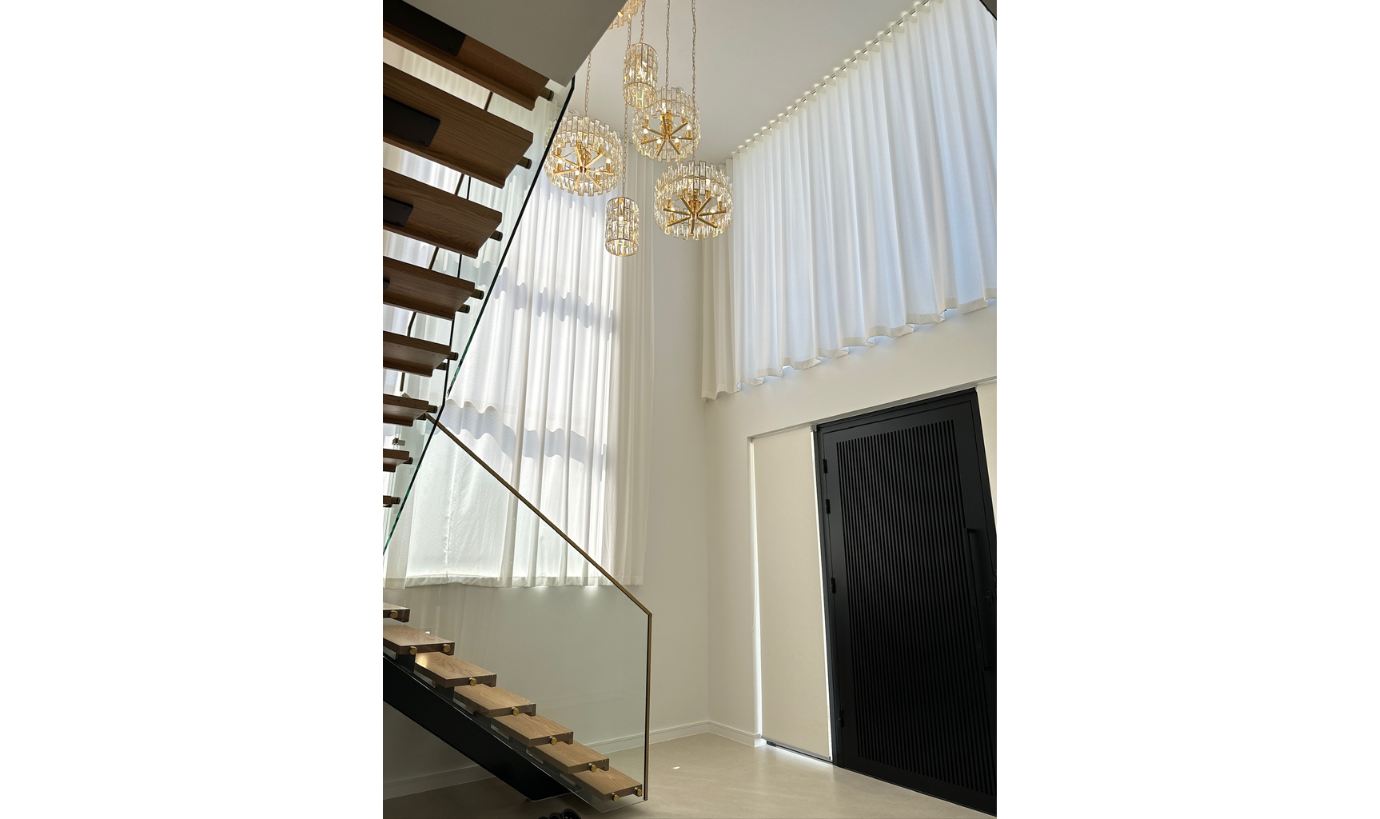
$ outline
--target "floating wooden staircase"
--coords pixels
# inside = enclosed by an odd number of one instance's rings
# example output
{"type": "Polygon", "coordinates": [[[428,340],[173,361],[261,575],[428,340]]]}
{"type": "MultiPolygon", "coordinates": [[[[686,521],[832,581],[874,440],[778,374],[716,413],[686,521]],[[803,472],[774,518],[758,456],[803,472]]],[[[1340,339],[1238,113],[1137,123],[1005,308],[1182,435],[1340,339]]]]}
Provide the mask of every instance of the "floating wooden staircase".
{"type": "MultiPolygon", "coordinates": [[[[492,95],[481,108],[392,65],[383,64],[383,142],[501,189],[515,167],[531,168],[533,162],[524,155],[533,145],[534,133],[489,111],[492,95]]],[[[423,58],[532,111],[538,98],[552,99],[547,78],[502,55],[460,31],[401,0],[384,0],[384,37],[423,58]]],[[[383,230],[472,258],[477,257],[488,240],[502,241],[502,212],[386,168],[383,172],[383,230]]],[[[483,297],[475,283],[387,257],[383,261],[383,303],[454,322],[457,313],[469,312],[468,299],[483,297]]],[[[458,356],[447,345],[410,337],[406,334],[384,332],[383,368],[426,378],[458,356]]],[[[384,394],[384,423],[407,427],[440,408],[420,399],[384,394]]],[[[406,461],[385,452],[384,470],[391,471],[406,461]]],[[[401,503],[396,498],[385,496],[385,508],[401,503]]]]}
{"type": "MultiPolygon", "coordinates": [[[[449,698],[477,722],[490,725],[522,746],[528,756],[555,769],[569,787],[582,790],[589,796],[602,801],[616,801],[628,795],[642,796],[642,784],[613,768],[607,756],[574,741],[574,732],[537,713],[537,705],[515,693],[498,687],[496,674],[455,656],[453,643],[408,626],[384,625],[384,648],[393,653],[398,661],[409,662],[413,675],[426,680],[436,692],[449,698]]],[[[384,617],[397,620],[396,613],[409,610],[384,602],[384,617]]]]}
{"type": "MultiPolygon", "coordinates": [[[[455,643],[408,625],[409,609],[384,602],[384,700],[534,800],[573,790],[593,800],[612,801],[643,793],[643,785],[611,767],[609,757],[575,741],[574,732],[539,714],[537,704],[499,685],[497,674],[455,656],[455,643]]],[[[480,108],[395,67],[384,64],[383,142],[501,189],[516,166],[529,167],[534,134],[490,112],[493,97],[480,108]]],[[[401,0],[384,0],[384,38],[530,111],[539,99],[552,99],[546,78],[401,0]]],[[[469,257],[477,257],[489,240],[501,241],[501,212],[394,171],[383,169],[383,230],[469,257]]],[[[457,313],[468,312],[467,299],[483,297],[475,283],[386,257],[383,261],[383,304],[452,321],[457,313]]],[[[447,345],[385,331],[383,368],[425,378],[459,357],[447,345]]],[[[423,399],[384,394],[384,423],[406,426],[439,409],[423,399]]],[[[391,472],[413,460],[405,448],[384,448],[384,471],[391,472]]],[[[384,495],[385,508],[401,504],[399,497],[384,495]]]]}

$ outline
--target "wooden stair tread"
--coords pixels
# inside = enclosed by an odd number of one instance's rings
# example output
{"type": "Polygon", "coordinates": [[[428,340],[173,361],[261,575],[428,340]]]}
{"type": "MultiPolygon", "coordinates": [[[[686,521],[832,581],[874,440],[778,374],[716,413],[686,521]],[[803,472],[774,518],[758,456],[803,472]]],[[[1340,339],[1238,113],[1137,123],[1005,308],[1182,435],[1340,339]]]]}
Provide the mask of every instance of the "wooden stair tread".
{"type": "Polygon", "coordinates": [[[383,604],[383,617],[404,622],[408,621],[410,616],[410,609],[385,602],[383,604]]]}
{"type": "Polygon", "coordinates": [[[399,225],[384,221],[382,226],[385,230],[471,257],[476,257],[483,244],[495,235],[503,215],[498,211],[390,170],[383,169],[383,196],[410,205],[412,210],[405,224],[399,225]]]}
{"type": "Polygon", "coordinates": [[[588,747],[576,742],[562,743],[532,746],[530,753],[565,773],[588,772],[591,764],[606,771],[609,767],[609,758],[588,747]]]}
{"type": "Polygon", "coordinates": [[[401,625],[384,625],[383,630],[383,642],[385,647],[397,653],[408,654],[415,653],[419,655],[425,652],[442,652],[453,655],[454,642],[441,639],[413,627],[401,625]]]}
{"type": "Polygon", "coordinates": [[[385,448],[383,451],[383,471],[390,472],[395,472],[398,466],[411,463],[412,459],[406,450],[385,448]]]}
{"type": "Polygon", "coordinates": [[[440,123],[427,146],[388,131],[385,119],[384,142],[471,176],[501,189],[514,167],[521,162],[533,139],[532,133],[477,106],[456,97],[391,65],[383,64],[383,96],[436,119],[440,123]]]}
{"type": "Polygon", "coordinates": [[[529,110],[533,109],[537,98],[551,99],[551,94],[546,88],[547,78],[444,23],[398,0],[385,0],[383,37],[529,110]],[[429,27],[440,29],[443,37],[438,38],[427,33],[429,27]]]}
{"type": "Polygon", "coordinates": [[[466,686],[466,687],[491,686],[496,683],[496,675],[478,666],[451,655],[432,653],[418,656],[417,668],[424,675],[442,687],[466,686]],[[471,679],[475,681],[474,686],[470,684],[471,679]]]}
{"type": "Polygon", "coordinates": [[[536,708],[534,703],[514,693],[490,684],[455,686],[453,697],[485,717],[513,716],[513,708],[517,708],[521,715],[535,715],[536,708]]]}
{"type": "Polygon", "coordinates": [[[635,794],[641,786],[637,781],[617,770],[611,768],[592,771],[586,770],[573,773],[574,777],[587,789],[604,800],[610,800],[617,796],[621,797],[635,794]]]}
{"type": "Polygon", "coordinates": [[[498,716],[494,718],[499,728],[526,746],[532,746],[538,744],[550,744],[553,738],[558,742],[573,742],[573,732],[542,716],[525,714],[498,716]]]}
{"type": "Polygon", "coordinates": [[[452,321],[456,312],[469,312],[468,299],[482,297],[474,282],[451,276],[393,259],[383,257],[383,278],[387,285],[383,293],[383,303],[452,321]]]}
{"type": "Polygon", "coordinates": [[[457,359],[459,355],[444,344],[410,337],[396,333],[383,331],[383,368],[423,376],[429,376],[448,361],[457,359]]]}
{"type": "Polygon", "coordinates": [[[429,412],[434,415],[438,412],[438,408],[424,400],[403,396],[383,394],[383,423],[388,423],[407,426],[422,418],[425,413],[429,412]]]}
{"type": "Polygon", "coordinates": [[[383,504],[384,508],[389,508],[401,502],[401,499],[393,496],[383,495],[383,504]]]}

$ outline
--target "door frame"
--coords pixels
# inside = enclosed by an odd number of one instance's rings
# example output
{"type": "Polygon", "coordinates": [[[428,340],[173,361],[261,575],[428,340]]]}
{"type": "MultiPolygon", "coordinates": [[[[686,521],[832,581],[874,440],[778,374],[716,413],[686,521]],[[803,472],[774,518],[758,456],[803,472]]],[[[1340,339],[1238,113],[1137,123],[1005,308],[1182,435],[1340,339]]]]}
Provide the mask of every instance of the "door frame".
{"type": "MultiPolygon", "coordinates": [[[[982,507],[986,522],[985,546],[982,550],[993,580],[991,591],[995,596],[996,546],[997,538],[988,464],[976,387],[967,387],[956,391],[877,410],[815,424],[813,430],[821,570],[822,593],[824,601],[827,676],[830,710],[830,739],[833,762],[839,768],[848,756],[843,753],[840,725],[841,701],[838,695],[838,641],[835,636],[837,620],[831,583],[834,565],[831,553],[830,514],[826,514],[826,480],[822,432],[834,432],[932,410],[965,406],[970,408],[977,455],[982,507]]],[[[849,769],[968,807],[996,815],[995,798],[954,785],[872,762],[873,771],[855,767],[849,769]]],[[[990,610],[992,635],[996,635],[995,598],[990,610]]],[[[986,648],[995,674],[996,644],[986,648]]],[[[990,706],[995,731],[996,702],[994,689],[990,706]]]]}

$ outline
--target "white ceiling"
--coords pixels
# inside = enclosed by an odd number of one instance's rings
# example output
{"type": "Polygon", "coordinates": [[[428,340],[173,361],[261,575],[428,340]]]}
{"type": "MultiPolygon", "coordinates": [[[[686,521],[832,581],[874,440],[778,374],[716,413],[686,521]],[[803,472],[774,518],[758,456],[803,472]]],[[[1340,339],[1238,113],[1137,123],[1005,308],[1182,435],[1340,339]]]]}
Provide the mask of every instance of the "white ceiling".
{"type": "MultiPolygon", "coordinates": [[[[698,158],[721,163],[741,143],[797,99],[817,81],[913,6],[913,0],[697,0],[698,36],[698,102],[702,119],[702,137],[698,158]]],[[[605,32],[594,51],[590,96],[590,114],[622,132],[621,68],[626,42],[626,28],[605,32]]],[[[691,0],[671,0],[671,83],[691,91],[691,0]]],[[[667,0],[648,0],[645,40],[657,51],[663,85],[666,69],[664,53],[667,0]]],[[[584,71],[581,67],[569,110],[583,112],[584,71]]],[[[633,41],[637,41],[639,20],[634,22],[633,41]]]]}
{"type": "MultiPolygon", "coordinates": [[[[698,100],[703,127],[699,158],[721,163],[738,145],[782,111],[831,70],[913,6],[914,0],[696,0],[698,23],[698,100]]],[[[624,0],[407,0],[414,5],[562,84],[579,70],[571,111],[583,112],[584,76],[582,61],[595,41],[590,113],[622,133],[621,67],[628,29],[604,30],[624,0]]],[[[671,82],[690,92],[691,0],[671,0],[671,82]]],[[[667,0],[646,0],[646,41],[657,51],[664,84],[667,0]]],[[[640,20],[634,21],[633,41],[637,41],[640,20]]]]}
{"type": "Polygon", "coordinates": [[[562,84],[575,73],[595,43],[623,5],[624,0],[406,0],[411,5],[437,18],[503,54],[562,84]]]}

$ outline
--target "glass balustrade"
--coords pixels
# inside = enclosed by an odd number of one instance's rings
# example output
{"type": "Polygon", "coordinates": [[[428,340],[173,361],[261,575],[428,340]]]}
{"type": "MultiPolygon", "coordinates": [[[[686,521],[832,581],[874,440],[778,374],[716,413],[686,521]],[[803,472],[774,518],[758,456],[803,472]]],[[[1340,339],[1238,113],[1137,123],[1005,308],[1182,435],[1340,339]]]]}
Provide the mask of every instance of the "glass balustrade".
{"type": "Polygon", "coordinates": [[[473,721],[601,811],[645,800],[651,614],[622,586],[494,472],[462,440],[470,435],[438,424],[429,417],[415,426],[432,439],[423,459],[411,467],[412,477],[383,556],[385,602],[410,608],[409,626],[454,643],[453,655],[420,658],[384,651],[465,719],[473,721]]]}

